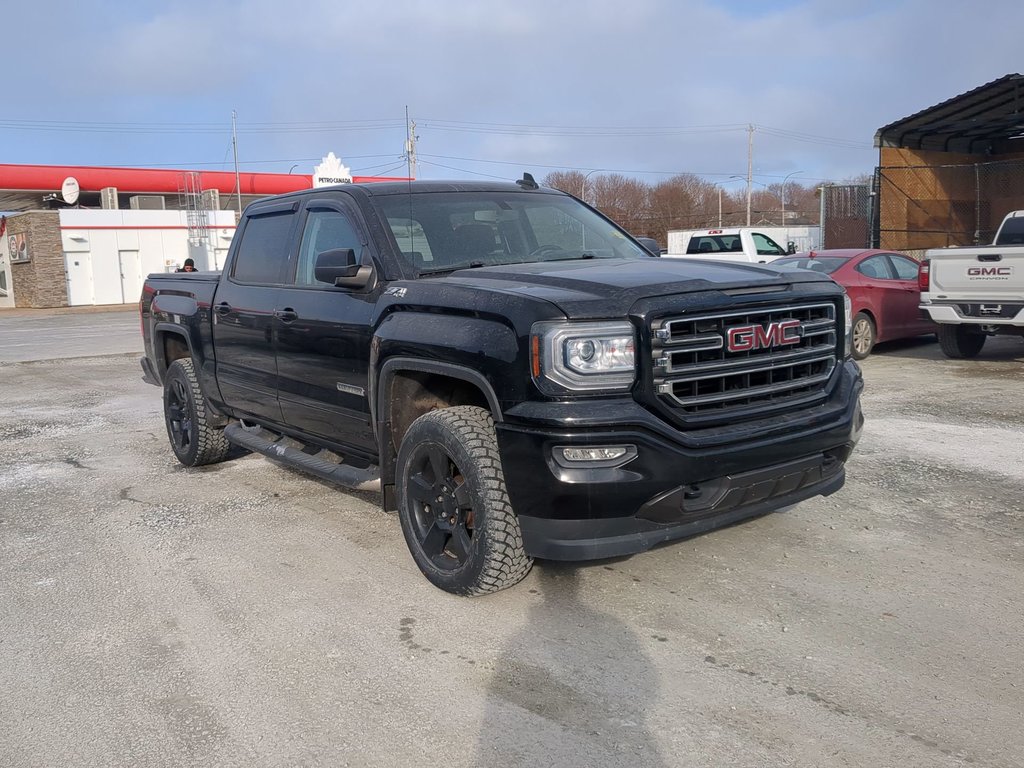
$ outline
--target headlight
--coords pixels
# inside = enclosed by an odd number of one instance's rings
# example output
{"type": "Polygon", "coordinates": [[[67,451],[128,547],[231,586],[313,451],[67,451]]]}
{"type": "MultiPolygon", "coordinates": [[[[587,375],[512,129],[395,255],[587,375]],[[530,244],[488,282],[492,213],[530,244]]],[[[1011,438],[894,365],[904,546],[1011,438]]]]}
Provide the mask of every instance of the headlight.
{"type": "Polygon", "coordinates": [[[553,322],[536,323],[531,330],[531,364],[533,377],[540,389],[548,394],[561,394],[565,391],[629,390],[635,380],[635,336],[633,327],[628,321],[579,323],[553,322]]]}
{"type": "Polygon", "coordinates": [[[844,337],[845,341],[844,346],[844,357],[849,358],[852,353],[852,305],[849,296],[843,288],[844,310],[844,337]]]}

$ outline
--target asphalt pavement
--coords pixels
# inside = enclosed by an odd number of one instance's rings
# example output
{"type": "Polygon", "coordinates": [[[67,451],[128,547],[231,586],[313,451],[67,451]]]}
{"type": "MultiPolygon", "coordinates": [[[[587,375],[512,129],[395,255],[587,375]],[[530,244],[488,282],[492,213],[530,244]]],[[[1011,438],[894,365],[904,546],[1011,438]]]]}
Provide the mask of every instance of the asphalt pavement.
{"type": "Polygon", "coordinates": [[[412,563],[395,517],[381,512],[377,494],[345,492],[252,454],[198,470],[180,467],[168,448],[158,389],[140,381],[136,320],[130,312],[29,320],[0,316],[0,350],[18,338],[27,362],[4,351],[0,377],[0,766],[709,766],[1017,767],[1024,752],[1024,616],[1024,452],[1023,342],[996,339],[976,361],[945,361],[934,342],[884,345],[864,363],[866,427],[842,491],[749,522],[629,558],[578,565],[539,563],[519,586],[481,599],[456,598],[431,587],[412,563]],[[62,340],[70,330],[82,335],[71,350],[62,340]]]}
{"type": "Polygon", "coordinates": [[[137,305],[129,305],[123,308],[87,308],[58,311],[38,310],[0,310],[0,363],[94,356],[101,354],[137,352],[141,355],[143,346],[137,305]]]}

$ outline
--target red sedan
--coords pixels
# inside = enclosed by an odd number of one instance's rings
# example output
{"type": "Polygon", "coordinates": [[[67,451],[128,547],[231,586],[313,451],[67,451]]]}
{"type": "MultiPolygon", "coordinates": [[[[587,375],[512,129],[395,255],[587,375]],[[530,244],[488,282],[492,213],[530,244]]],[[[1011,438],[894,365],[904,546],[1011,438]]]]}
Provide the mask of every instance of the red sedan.
{"type": "Polygon", "coordinates": [[[937,332],[937,326],[929,320],[921,318],[919,310],[918,262],[905,255],[882,250],[842,249],[830,249],[796,254],[773,260],[769,266],[811,269],[829,274],[836,282],[845,288],[850,298],[853,314],[852,355],[858,360],[867,357],[875,343],[937,332]]]}

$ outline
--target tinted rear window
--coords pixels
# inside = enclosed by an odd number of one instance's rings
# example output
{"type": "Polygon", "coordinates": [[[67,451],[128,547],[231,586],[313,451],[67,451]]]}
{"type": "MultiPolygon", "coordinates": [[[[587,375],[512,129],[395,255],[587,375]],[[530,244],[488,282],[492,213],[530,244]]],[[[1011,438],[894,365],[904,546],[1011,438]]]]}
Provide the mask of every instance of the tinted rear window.
{"type": "Polygon", "coordinates": [[[1017,245],[1024,244],[1024,216],[1018,216],[1006,220],[1001,229],[995,244],[998,245],[1017,245]]]}
{"type": "Polygon", "coordinates": [[[688,255],[727,252],[731,253],[742,252],[742,244],[739,235],[706,235],[692,237],[690,241],[686,252],[688,255]]]}
{"type": "Polygon", "coordinates": [[[235,279],[241,282],[267,284],[278,284],[284,282],[288,260],[294,214],[291,210],[251,217],[247,222],[238,249],[232,274],[235,279]]]}
{"type": "Polygon", "coordinates": [[[772,261],[771,266],[776,267],[808,269],[819,272],[830,274],[846,263],[846,259],[832,258],[806,258],[792,259],[784,258],[772,261]]]}

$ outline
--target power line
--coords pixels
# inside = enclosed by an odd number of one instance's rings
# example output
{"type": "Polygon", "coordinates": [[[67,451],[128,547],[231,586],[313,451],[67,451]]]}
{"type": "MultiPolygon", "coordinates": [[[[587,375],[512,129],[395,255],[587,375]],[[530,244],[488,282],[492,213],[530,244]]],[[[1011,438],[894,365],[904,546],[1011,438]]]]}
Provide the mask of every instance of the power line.
{"type": "MultiPolygon", "coordinates": [[[[133,134],[143,135],[156,134],[166,135],[183,134],[224,134],[230,127],[219,123],[105,123],[56,121],[0,120],[0,129],[70,133],[133,134]]],[[[238,133],[261,134],[347,132],[392,130],[403,127],[402,121],[371,121],[284,123],[239,123],[238,133]]]]}
{"type": "Polygon", "coordinates": [[[425,156],[420,155],[419,163],[443,168],[469,174],[476,176],[480,176],[493,179],[508,180],[508,176],[501,176],[473,171],[465,169],[425,160],[421,159],[425,156]]]}
{"type": "Polygon", "coordinates": [[[713,133],[740,130],[744,127],[730,124],[699,126],[666,127],[586,126],[558,126],[479,123],[437,120],[421,120],[422,127],[442,131],[473,133],[489,135],[521,135],[583,137],[642,137],[713,133]]]}
{"type": "MultiPolygon", "coordinates": [[[[527,124],[462,121],[431,118],[420,121],[420,126],[438,131],[473,133],[485,135],[524,135],[578,137],[649,137],[708,134],[745,131],[747,124],[730,123],[684,126],[615,126],[527,124]]],[[[214,134],[227,132],[227,125],[219,122],[96,122],[88,121],[0,119],[0,129],[57,132],[135,134],[214,134]]],[[[408,124],[400,118],[383,118],[340,121],[256,121],[238,124],[238,132],[250,134],[305,133],[404,130],[408,124]]],[[[864,142],[757,124],[756,129],[766,134],[795,141],[851,149],[868,149],[872,146],[864,142]]]]}
{"type": "Polygon", "coordinates": [[[766,134],[803,142],[820,144],[842,148],[859,149],[870,149],[874,147],[864,142],[838,138],[821,136],[756,124],[757,130],[766,134]]]}

